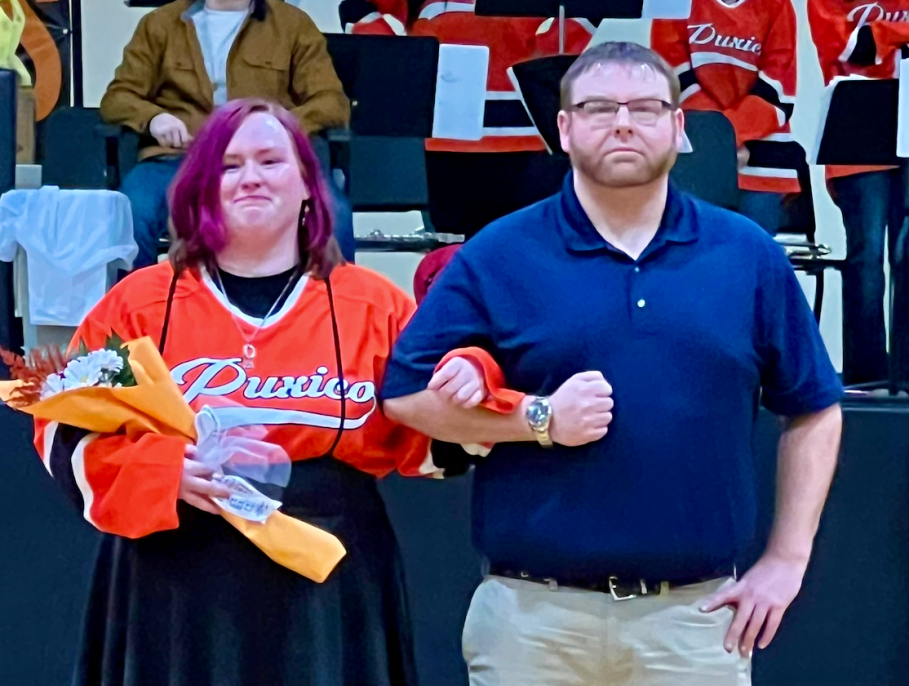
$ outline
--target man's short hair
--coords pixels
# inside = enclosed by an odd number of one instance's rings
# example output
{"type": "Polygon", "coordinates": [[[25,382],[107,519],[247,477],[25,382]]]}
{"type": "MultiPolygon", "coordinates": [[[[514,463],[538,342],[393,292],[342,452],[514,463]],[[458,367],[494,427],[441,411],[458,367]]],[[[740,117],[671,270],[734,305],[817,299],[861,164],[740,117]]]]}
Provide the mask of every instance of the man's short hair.
{"type": "Polygon", "coordinates": [[[600,44],[590,48],[581,54],[571,66],[561,80],[560,101],[562,110],[566,110],[573,105],[572,98],[573,85],[577,79],[597,66],[610,63],[632,66],[646,66],[665,77],[669,83],[671,103],[674,107],[678,107],[681,94],[679,78],[663,58],[653,51],[636,43],[612,41],[600,44]]]}

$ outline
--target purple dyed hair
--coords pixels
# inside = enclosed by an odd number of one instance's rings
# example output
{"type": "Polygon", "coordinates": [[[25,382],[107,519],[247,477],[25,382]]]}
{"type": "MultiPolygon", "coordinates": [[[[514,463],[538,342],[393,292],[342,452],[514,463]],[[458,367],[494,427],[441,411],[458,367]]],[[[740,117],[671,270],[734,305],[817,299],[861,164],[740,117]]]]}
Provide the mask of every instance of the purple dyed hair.
{"type": "Polygon", "coordinates": [[[343,259],[333,235],[333,223],[328,191],[325,186],[319,163],[309,142],[293,116],[281,106],[259,99],[250,98],[234,100],[217,109],[209,118],[194,139],[170,189],[169,200],[173,239],[169,257],[176,271],[203,265],[210,270],[216,268],[215,255],[227,245],[228,237],[221,210],[220,189],[222,174],[221,161],[230,142],[244,121],[254,113],[266,113],[275,117],[289,134],[298,157],[311,198],[301,208],[299,228],[300,260],[315,277],[326,278],[343,259]]]}

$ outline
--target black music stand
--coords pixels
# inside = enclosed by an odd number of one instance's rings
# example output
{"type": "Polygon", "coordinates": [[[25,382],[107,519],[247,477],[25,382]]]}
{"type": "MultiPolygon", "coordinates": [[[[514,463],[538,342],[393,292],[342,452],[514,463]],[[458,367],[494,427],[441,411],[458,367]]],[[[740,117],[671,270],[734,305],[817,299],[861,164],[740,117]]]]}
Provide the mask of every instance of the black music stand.
{"type": "Polygon", "coordinates": [[[634,19],[642,17],[643,0],[476,0],[476,15],[484,16],[538,17],[542,18],[559,17],[583,18],[595,23],[605,18],[634,19]]]}
{"type": "Polygon", "coordinates": [[[559,24],[559,54],[564,54],[565,38],[565,21],[566,17],[587,19],[595,24],[606,18],[623,19],[636,19],[642,17],[643,0],[476,0],[475,12],[479,16],[536,17],[543,19],[557,16],[559,24]]]}
{"type": "MultiPolygon", "coordinates": [[[[437,39],[429,37],[398,37],[327,34],[328,50],[352,108],[350,132],[334,131],[328,134],[334,157],[345,174],[345,189],[355,211],[400,211],[424,208],[429,203],[424,142],[432,133],[440,46],[437,39]]],[[[448,237],[430,233],[407,236],[386,236],[376,232],[357,239],[357,250],[372,252],[425,252],[449,243],[448,237]]]]}
{"type": "MultiPolygon", "coordinates": [[[[904,179],[904,204],[909,211],[909,176],[906,159],[897,158],[898,96],[899,83],[896,79],[879,80],[843,81],[835,86],[826,119],[816,161],[819,165],[882,165],[901,167],[904,179]]],[[[900,336],[895,335],[894,308],[895,282],[899,279],[906,282],[905,272],[909,262],[904,255],[901,263],[892,265],[889,286],[889,352],[888,378],[882,381],[851,386],[848,390],[867,391],[886,388],[892,396],[901,391],[909,391],[909,382],[902,379],[909,370],[899,368],[899,356],[894,353],[897,347],[909,344],[909,335],[905,344],[900,342],[900,336]]],[[[905,222],[898,243],[905,242],[907,232],[905,222]]],[[[909,291],[902,283],[899,292],[909,291]]]]}
{"type": "Polygon", "coordinates": [[[337,73],[352,106],[351,129],[357,135],[374,136],[424,138],[431,137],[440,45],[437,39],[429,37],[400,37],[336,34],[326,34],[327,46],[337,73]]]}
{"type": "Polygon", "coordinates": [[[352,108],[350,132],[332,132],[329,139],[340,168],[344,170],[346,191],[356,211],[399,211],[423,208],[428,202],[425,161],[424,139],[432,135],[433,117],[440,45],[437,39],[428,37],[398,37],[327,34],[328,50],[352,108]]]}

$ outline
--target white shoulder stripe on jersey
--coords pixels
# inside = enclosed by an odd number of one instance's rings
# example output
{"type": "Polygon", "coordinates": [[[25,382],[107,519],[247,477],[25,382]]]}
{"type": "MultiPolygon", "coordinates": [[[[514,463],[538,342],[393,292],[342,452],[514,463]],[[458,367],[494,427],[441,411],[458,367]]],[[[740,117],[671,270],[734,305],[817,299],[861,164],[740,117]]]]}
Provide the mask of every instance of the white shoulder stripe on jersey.
{"type": "Polygon", "coordinates": [[[695,83],[687,88],[681,93],[680,98],[680,103],[684,102],[688,98],[696,93],[701,91],[701,88],[699,84],[695,83]]]}
{"type": "Polygon", "coordinates": [[[383,14],[383,18],[386,23],[393,31],[398,36],[406,36],[406,28],[403,22],[402,22],[394,16],[390,14],[383,14]]]}
{"type": "MultiPolygon", "coordinates": [[[[574,22],[589,33],[591,37],[594,35],[597,29],[591,21],[585,18],[568,18],[565,22],[574,22]]],[[[551,30],[556,22],[556,18],[550,17],[543,21],[535,32],[537,36],[545,34],[551,30]]]]}
{"type": "Polygon", "coordinates": [[[471,13],[475,11],[475,7],[473,3],[458,2],[443,0],[444,1],[434,2],[427,5],[422,9],[418,16],[419,19],[431,20],[443,14],[450,12],[469,12],[471,13]]]}
{"type": "Polygon", "coordinates": [[[373,23],[377,21],[383,21],[391,28],[395,35],[402,36],[406,36],[406,29],[403,23],[391,14],[382,14],[378,12],[372,12],[365,16],[355,23],[348,23],[345,27],[345,33],[351,34],[356,25],[364,25],[373,23]]]}
{"type": "MultiPolygon", "coordinates": [[[[237,318],[254,326],[259,326],[262,322],[262,318],[251,317],[232,304],[214,282],[203,266],[200,270],[204,284],[225,308],[237,318]]],[[[272,326],[282,319],[294,306],[299,299],[309,280],[309,274],[304,274],[295,286],[280,309],[272,315],[262,328],[266,329],[272,326]]]]}
{"type": "MultiPolygon", "coordinates": [[[[341,422],[340,417],[296,410],[285,410],[257,407],[244,407],[228,406],[226,407],[209,407],[212,414],[216,416],[222,429],[255,425],[299,425],[330,429],[339,429],[341,422]]],[[[362,427],[377,408],[378,403],[374,401],[369,411],[356,419],[350,418],[344,421],[344,430],[354,430],[362,427]]]]}
{"type": "Polygon", "coordinates": [[[585,29],[589,32],[592,38],[597,31],[597,27],[588,19],[584,18],[573,18],[570,20],[575,22],[585,29]]]}
{"type": "Polygon", "coordinates": [[[685,62],[673,68],[673,72],[674,72],[676,76],[679,76],[683,73],[692,69],[691,62],[685,62]]]}
{"type": "Polygon", "coordinates": [[[741,175],[745,175],[766,178],[778,178],[797,179],[798,175],[796,170],[792,169],[754,167],[745,165],[739,172],[741,175]]]}
{"type": "MultiPolygon", "coordinates": [[[[845,63],[849,61],[856,47],[859,32],[862,26],[858,26],[851,32],[843,51],[839,57],[839,61],[845,63]]],[[[875,53],[875,65],[879,65],[883,63],[883,60],[878,52],[875,53]]],[[[897,62],[901,58],[900,51],[896,51],[897,62]]],[[[896,73],[898,74],[898,69],[896,73]]]]}
{"type": "Polygon", "coordinates": [[[856,47],[858,35],[861,25],[852,31],[848,39],[845,47],[838,59],[841,62],[847,62],[852,55],[856,47]]]}
{"type": "Polygon", "coordinates": [[[555,21],[555,18],[550,17],[541,23],[534,34],[538,35],[542,35],[548,32],[552,27],[555,21]]]}
{"type": "Polygon", "coordinates": [[[88,444],[95,440],[100,436],[96,432],[85,436],[77,445],[73,453],[71,462],[74,478],[77,486],[82,495],[84,503],[83,517],[96,528],[99,528],[91,515],[91,510],[94,500],[94,493],[87,479],[85,468],[85,463],[84,452],[88,444]]]}
{"type": "Polygon", "coordinates": [[[764,71],[759,71],[759,78],[772,87],[776,92],[781,102],[784,103],[794,104],[796,98],[792,95],[788,95],[785,93],[781,82],[768,76],[764,71]]]}
{"type": "Polygon", "coordinates": [[[758,72],[758,67],[754,65],[725,54],[710,52],[697,52],[692,55],[692,65],[696,68],[702,66],[713,64],[726,64],[744,69],[750,71],[758,72]]]}

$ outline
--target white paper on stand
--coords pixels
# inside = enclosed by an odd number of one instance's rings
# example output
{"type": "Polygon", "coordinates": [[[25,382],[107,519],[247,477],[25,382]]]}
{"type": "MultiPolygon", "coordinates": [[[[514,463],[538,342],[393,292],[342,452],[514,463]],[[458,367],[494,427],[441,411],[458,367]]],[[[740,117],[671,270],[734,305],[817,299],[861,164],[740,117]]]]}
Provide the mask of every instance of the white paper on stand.
{"type": "Polygon", "coordinates": [[[909,158],[909,59],[901,59],[899,67],[898,114],[897,143],[897,156],[901,158],[909,158]]]}
{"type": "Polygon", "coordinates": [[[643,0],[642,11],[642,18],[647,19],[688,19],[691,13],[691,0],[643,0]]]}
{"type": "Polygon", "coordinates": [[[436,95],[434,108],[433,137],[463,140],[478,140],[482,138],[489,64],[489,48],[480,46],[440,45],[436,95]]]}

